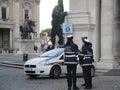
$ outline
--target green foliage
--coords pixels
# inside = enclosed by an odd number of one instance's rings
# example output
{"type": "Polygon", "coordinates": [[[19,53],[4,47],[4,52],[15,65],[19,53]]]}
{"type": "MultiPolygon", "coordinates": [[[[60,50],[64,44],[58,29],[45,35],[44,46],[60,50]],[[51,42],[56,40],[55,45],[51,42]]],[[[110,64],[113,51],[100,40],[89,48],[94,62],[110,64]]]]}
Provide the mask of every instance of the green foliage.
{"type": "Polygon", "coordinates": [[[51,34],[51,28],[49,28],[42,30],[42,32],[40,34],[40,36],[45,36],[46,32],[47,33],[49,37],[51,34]]]}

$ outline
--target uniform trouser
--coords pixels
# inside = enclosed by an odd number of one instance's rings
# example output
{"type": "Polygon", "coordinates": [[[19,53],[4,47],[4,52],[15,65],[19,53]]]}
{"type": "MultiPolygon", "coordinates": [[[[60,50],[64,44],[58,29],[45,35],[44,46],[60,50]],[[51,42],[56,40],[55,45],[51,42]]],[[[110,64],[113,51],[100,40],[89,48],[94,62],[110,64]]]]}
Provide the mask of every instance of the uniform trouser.
{"type": "Polygon", "coordinates": [[[91,66],[85,66],[81,67],[83,68],[83,77],[85,81],[85,87],[88,88],[92,88],[92,81],[91,70],[91,66]]]}
{"type": "Polygon", "coordinates": [[[77,80],[76,76],[76,72],[77,64],[69,64],[71,65],[67,65],[67,81],[68,87],[72,87],[72,83],[74,88],[75,86],[76,88],[76,80],[77,80]]]}

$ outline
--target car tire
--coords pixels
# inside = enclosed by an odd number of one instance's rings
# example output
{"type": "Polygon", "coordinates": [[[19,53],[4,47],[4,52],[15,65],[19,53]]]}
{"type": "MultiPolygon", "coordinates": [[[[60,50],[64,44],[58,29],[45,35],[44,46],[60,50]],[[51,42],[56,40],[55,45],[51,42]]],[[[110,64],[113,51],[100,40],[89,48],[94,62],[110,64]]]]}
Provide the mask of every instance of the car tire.
{"type": "Polygon", "coordinates": [[[95,75],[95,67],[91,67],[91,76],[94,77],[95,75]]]}
{"type": "Polygon", "coordinates": [[[52,78],[56,78],[56,79],[60,77],[61,73],[61,68],[58,66],[53,66],[50,73],[50,77],[52,78]]]}

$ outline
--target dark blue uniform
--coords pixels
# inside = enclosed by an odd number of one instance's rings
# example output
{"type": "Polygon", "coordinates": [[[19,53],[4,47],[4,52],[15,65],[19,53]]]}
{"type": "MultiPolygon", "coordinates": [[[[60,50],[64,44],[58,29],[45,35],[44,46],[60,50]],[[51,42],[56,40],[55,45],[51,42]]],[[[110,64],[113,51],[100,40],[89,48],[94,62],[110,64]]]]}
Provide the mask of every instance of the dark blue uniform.
{"type": "Polygon", "coordinates": [[[91,89],[92,87],[92,81],[91,70],[93,59],[93,51],[91,45],[90,47],[90,43],[85,42],[85,43],[82,47],[82,49],[79,56],[79,60],[81,67],[82,65],[83,71],[83,75],[85,82],[85,89],[91,89]]]}
{"type": "Polygon", "coordinates": [[[64,50],[65,56],[64,63],[67,64],[78,64],[77,56],[78,54],[78,46],[76,44],[72,43],[69,43],[71,44],[67,46],[66,44],[65,48],[65,52],[64,50]]]}
{"type": "Polygon", "coordinates": [[[77,57],[78,52],[77,54],[78,50],[78,46],[74,43],[73,42],[73,41],[68,39],[68,41],[65,46],[65,51],[64,52],[65,54],[64,63],[67,67],[67,76],[68,90],[71,90],[72,85],[73,85],[73,89],[79,89],[76,85],[76,71],[78,62],[77,57]]]}

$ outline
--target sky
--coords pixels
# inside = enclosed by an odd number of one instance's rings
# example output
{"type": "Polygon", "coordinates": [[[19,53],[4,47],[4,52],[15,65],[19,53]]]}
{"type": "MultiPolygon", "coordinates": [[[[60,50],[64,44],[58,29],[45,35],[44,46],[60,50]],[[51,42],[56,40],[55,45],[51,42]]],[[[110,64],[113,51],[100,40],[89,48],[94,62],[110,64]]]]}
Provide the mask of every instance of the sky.
{"type": "MultiPolygon", "coordinates": [[[[40,30],[43,30],[47,28],[51,28],[51,22],[52,18],[51,15],[54,8],[57,4],[58,2],[58,0],[41,0],[40,5],[40,30]]],[[[63,0],[64,7],[64,11],[69,11],[69,0],[63,0]]]]}

